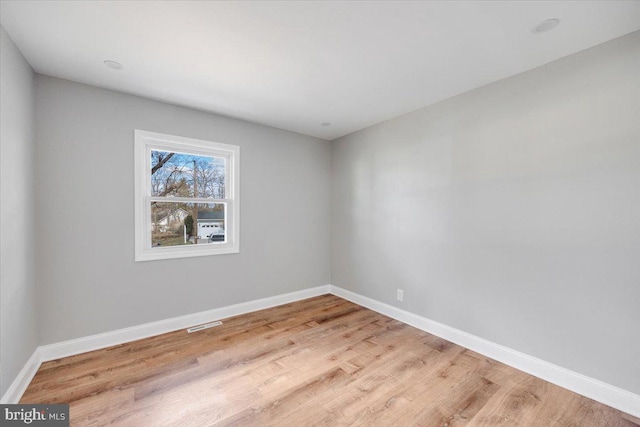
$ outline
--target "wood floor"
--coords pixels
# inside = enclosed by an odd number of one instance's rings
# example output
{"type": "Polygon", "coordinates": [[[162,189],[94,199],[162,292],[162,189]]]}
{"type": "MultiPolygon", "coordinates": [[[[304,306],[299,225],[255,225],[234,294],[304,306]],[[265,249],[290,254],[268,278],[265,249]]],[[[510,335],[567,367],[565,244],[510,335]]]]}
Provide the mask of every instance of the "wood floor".
{"type": "Polygon", "coordinates": [[[22,403],[70,403],[72,426],[208,426],[212,425],[267,426],[338,426],[342,425],[387,426],[529,425],[534,426],[637,426],[632,417],[372,311],[331,295],[326,295],[224,320],[222,326],[191,334],[180,331],[45,363],[41,367],[22,398],[22,403]]]}

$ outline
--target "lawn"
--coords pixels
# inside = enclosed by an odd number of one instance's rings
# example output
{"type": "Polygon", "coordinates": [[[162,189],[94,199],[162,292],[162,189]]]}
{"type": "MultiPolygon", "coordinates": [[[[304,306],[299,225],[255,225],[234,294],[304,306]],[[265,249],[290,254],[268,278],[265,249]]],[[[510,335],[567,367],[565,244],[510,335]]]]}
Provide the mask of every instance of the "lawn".
{"type": "Polygon", "coordinates": [[[173,234],[163,233],[161,234],[153,234],[152,239],[152,247],[161,246],[176,246],[180,245],[191,244],[188,240],[186,244],[184,241],[184,234],[173,234]]]}

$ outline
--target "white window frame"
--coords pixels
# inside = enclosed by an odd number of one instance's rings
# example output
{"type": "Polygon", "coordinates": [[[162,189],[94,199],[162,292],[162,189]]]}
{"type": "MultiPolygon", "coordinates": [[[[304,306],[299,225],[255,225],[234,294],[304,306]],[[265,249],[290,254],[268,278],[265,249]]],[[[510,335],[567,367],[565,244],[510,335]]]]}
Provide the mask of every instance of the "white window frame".
{"type": "Polygon", "coordinates": [[[240,195],[239,150],[238,146],[141,130],[135,130],[134,135],[135,211],[135,262],[144,261],[214,255],[239,253],[240,195]],[[225,175],[225,199],[203,198],[160,198],[151,196],[151,150],[171,151],[226,159],[225,175]],[[226,239],[224,243],[197,244],[180,246],[152,247],[151,233],[152,229],[150,206],[152,201],[162,201],[162,199],[177,200],[193,203],[226,203],[225,226],[225,235],[226,239]]]}

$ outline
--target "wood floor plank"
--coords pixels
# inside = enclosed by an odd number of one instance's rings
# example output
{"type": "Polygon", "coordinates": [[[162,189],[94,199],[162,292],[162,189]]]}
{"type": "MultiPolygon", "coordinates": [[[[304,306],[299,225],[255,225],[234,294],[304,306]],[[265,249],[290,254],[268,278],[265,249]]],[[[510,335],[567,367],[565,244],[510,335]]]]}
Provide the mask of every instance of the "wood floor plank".
{"type": "Polygon", "coordinates": [[[456,426],[638,426],[637,419],[397,321],[332,295],[325,295],[222,320],[223,325],[192,334],[180,331],[44,363],[22,397],[22,403],[69,403],[72,426],[245,426],[456,426]]]}

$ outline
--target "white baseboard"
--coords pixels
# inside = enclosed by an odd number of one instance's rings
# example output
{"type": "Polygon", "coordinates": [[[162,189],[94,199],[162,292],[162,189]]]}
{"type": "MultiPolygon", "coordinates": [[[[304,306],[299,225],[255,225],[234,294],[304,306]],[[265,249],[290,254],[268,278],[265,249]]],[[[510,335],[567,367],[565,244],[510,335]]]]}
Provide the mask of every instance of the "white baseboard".
{"type": "Polygon", "coordinates": [[[330,293],[330,285],[321,286],[223,307],[201,312],[99,334],[38,347],[2,398],[1,403],[17,403],[40,366],[44,362],[87,352],[170,332],[209,322],[281,305],[312,297],[330,293]]]}
{"type": "Polygon", "coordinates": [[[38,347],[34,352],[0,401],[2,403],[17,403],[26,389],[42,362],[78,354],[153,336],[205,323],[210,321],[222,319],[330,293],[452,342],[567,389],[640,418],[640,396],[630,392],[500,345],[451,327],[333,285],[325,285],[317,287],[192,314],[53,344],[38,347]]]}
{"type": "Polygon", "coordinates": [[[325,294],[330,293],[330,284],[312,288],[246,302],[150,323],[140,325],[53,344],[40,346],[40,353],[42,362],[48,361],[104,348],[183,329],[213,321],[231,317],[288,303],[325,294]]]}
{"type": "Polygon", "coordinates": [[[24,392],[35,375],[41,363],[39,353],[39,348],[38,347],[27,361],[0,401],[3,404],[11,404],[18,403],[24,392]]]}
{"type": "Polygon", "coordinates": [[[611,385],[539,359],[445,325],[398,308],[341,288],[331,285],[330,292],[335,295],[442,338],[515,368],[584,396],[634,416],[640,418],[640,395],[635,394],[611,385]]]}

